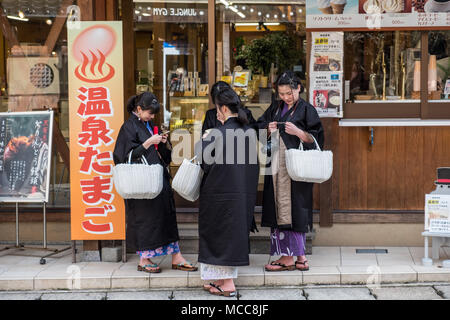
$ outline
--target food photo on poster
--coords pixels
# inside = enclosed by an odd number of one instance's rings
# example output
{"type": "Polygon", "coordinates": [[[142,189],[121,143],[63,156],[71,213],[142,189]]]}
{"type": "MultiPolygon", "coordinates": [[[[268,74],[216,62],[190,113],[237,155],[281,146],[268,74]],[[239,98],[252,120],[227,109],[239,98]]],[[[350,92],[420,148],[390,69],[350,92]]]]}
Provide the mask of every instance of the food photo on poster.
{"type": "Polygon", "coordinates": [[[29,112],[27,113],[0,113],[0,200],[18,202],[45,201],[48,197],[48,188],[49,156],[50,152],[52,115],[50,112],[29,112]]]}

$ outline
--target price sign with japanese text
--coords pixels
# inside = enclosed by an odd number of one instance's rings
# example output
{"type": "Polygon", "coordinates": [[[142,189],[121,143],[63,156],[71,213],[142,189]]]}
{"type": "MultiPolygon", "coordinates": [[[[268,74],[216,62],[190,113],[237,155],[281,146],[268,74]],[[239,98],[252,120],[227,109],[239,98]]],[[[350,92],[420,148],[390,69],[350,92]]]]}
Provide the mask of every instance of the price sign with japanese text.
{"type": "Polygon", "coordinates": [[[112,173],[113,161],[113,150],[118,132],[124,120],[123,109],[123,67],[122,22],[118,21],[96,22],[79,22],[76,26],[68,23],[69,65],[69,85],[70,143],[71,163],[70,167],[71,199],[71,240],[125,240],[125,222],[124,201],[116,192],[113,185],[112,173]]]}
{"type": "Polygon", "coordinates": [[[427,194],[425,198],[425,230],[430,232],[445,233],[450,233],[450,195],[431,194],[427,194]]]}

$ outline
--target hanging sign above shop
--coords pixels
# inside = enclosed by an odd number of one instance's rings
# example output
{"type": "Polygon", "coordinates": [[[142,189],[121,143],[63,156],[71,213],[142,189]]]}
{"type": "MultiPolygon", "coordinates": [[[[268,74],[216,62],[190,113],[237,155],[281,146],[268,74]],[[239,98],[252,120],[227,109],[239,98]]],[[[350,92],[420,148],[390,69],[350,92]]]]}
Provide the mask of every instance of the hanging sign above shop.
{"type": "Polygon", "coordinates": [[[312,32],[312,45],[310,65],[310,103],[314,106],[321,117],[342,117],[343,101],[342,86],[343,88],[343,32],[312,32]]]}
{"type": "Polygon", "coordinates": [[[193,3],[192,4],[186,3],[181,3],[179,4],[152,4],[152,6],[146,6],[144,5],[135,7],[135,20],[139,22],[165,22],[180,23],[184,22],[189,23],[207,23],[207,6],[193,3]]]}
{"type": "Polygon", "coordinates": [[[420,29],[424,30],[441,29],[450,29],[450,0],[306,0],[306,28],[310,30],[327,30],[334,29],[355,31],[360,30],[397,29],[420,29]]]}
{"type": "Polygon", "coordinates": [[[122,22],[118,21],[99,22],[81,21],[77,28],[68,23],[68,40],[69,104],[70,149],[71,227],[71,240],[125,240],[125,225],[124,202],[122,198],[118,196],[113,186],[112,171],[113,162],[112,153],[117,135],[124,120],[123,113],[123,65],[122,22]]]}

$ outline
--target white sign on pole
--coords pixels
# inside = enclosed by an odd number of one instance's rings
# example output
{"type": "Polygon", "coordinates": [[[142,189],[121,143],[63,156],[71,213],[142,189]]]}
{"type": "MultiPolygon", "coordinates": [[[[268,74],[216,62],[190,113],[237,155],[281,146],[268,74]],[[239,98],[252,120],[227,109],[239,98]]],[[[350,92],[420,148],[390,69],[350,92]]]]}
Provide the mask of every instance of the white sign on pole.
{"type": "Polygon", "coordinates": [[[425,198],[425,231],[440,233],[450,233],[450,195],[443,195],[427,194],[425,198]]]}

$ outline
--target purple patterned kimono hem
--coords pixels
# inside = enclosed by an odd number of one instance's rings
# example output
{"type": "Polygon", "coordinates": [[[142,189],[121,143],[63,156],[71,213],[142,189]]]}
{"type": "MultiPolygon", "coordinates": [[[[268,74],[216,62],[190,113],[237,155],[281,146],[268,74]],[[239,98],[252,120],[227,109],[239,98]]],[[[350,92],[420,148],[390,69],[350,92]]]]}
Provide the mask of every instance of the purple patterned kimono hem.
{"type": "Polygon", "coordinates": [[[163,246],[153,250],[141,251],[137,251],[136,253],[142,258],[146,259],[155,257],[160,256],[176,254],[176,253],[180,252],[178,241],[174,242],[169,244],[170,245],[163,246]]]}
{"type": "Polygon", "coordinates": [[[271,239],[271,250],[270,255],[273,256],[277,255],[280,256],[304,256],[305,254],[306,234],[293,231],[289,230],[281,230],[276,228],[272,228],[270,237],[271,239]]]}

